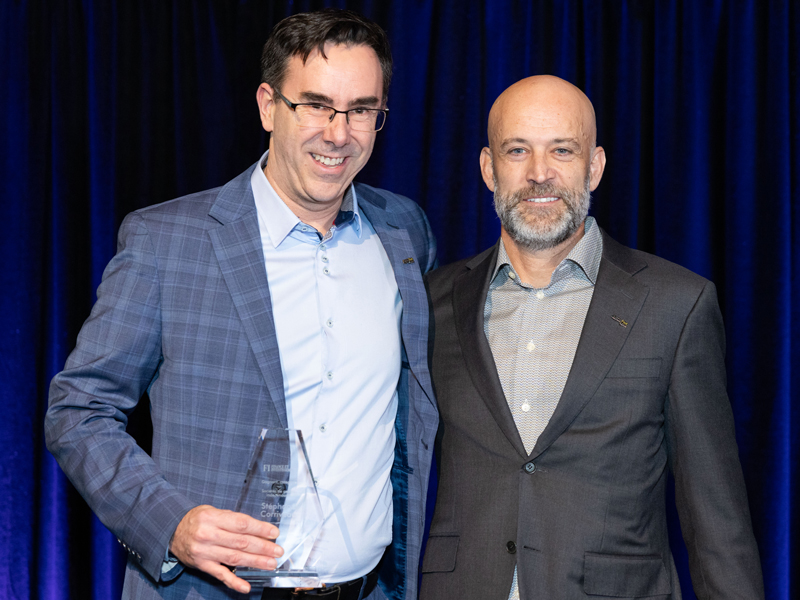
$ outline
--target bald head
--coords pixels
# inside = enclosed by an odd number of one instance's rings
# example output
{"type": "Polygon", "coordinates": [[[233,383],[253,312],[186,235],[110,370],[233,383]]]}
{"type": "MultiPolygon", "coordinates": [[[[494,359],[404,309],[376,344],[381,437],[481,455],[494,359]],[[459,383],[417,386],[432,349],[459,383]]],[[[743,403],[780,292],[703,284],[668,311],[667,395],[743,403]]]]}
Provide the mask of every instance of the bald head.
{"type": "Polygon", "coordinates": [[[510,127],[522,120],[543,131],[566,125],[570,125],[590,150],[596,146],[596,123],[594,109],[588,97],[578,88],[565,80],[549,75],[527,77],[507,88],[497,99],[493,105],[489,115],[488,132],[490,146],[494,147],[495,141],[510,127]]]}

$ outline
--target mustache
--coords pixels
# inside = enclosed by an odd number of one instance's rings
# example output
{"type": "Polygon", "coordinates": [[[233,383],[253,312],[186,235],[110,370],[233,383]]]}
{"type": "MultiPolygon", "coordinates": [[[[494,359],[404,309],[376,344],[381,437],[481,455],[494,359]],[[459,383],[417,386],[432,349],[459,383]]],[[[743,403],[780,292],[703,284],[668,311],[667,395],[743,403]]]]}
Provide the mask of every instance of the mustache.
{"type": "Polygon", "coordinates": [[[512,200],[516,202],[522,201],[528,198],[539,196],[563,197],[568,194],[561,188],[559,188],[550,183],[546,183],[540,184],[534,183],[525,188],[517,190],[509,195],[512,200]]]}

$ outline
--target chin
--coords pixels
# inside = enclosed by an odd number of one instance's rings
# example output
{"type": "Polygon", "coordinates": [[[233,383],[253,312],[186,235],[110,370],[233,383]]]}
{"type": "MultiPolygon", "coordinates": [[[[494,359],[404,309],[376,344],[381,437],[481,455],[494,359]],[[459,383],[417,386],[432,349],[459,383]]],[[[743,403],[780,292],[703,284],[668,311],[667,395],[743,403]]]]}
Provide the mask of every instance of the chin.
{"type": "Polygon", "coordinates": [[[313,202],[320,203],[330,203],[335,201],[341,199],[348,188],[350,183],[345,184],[329,185],[318,186],[314,186],[307,190],[307,195],[313,202]]]}

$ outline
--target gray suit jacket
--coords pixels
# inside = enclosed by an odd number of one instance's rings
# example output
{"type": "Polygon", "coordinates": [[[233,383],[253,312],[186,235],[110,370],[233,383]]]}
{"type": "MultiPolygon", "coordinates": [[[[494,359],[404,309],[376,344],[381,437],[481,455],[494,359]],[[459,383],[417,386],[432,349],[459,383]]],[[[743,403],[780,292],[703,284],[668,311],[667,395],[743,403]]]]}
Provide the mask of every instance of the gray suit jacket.
{"type": "MultiPolygon", "coordinates": [[[[63,371],[52,382],[46,424],[47,444],[62,468],[98,516],[130,551],[123,598],[241,598],[203,574],[187,570],[167,585],[159,581],[169,538],[186,512],[200,503],[233,510],[260,427],[286,427],[286,408],[278,347],[250,177],[254,166],[222,188],[206,191],[131,213],[120,228],[118,253],[107,266],[94,308],[63,371]],[[153,431],[152,457],[147,455],[125,431],[128,416],[146,390],[150,394],[153,431]]],[[[421,208],[406,198],[358,184],[359,205],[376,230],[392,264],[403,303],[402,328],[403,362],[399,384],[396,455],[391,477],[394,488],[393,542],[383,560],[380,583],[373,598],[415,598],[426,492],[434,437],[438,421],[427,364],[428,304],[421,276],[435,265],[436,244],[421,208]]]]}
{"type": "Polygon", "coordinates": [[[681,592],[667,537],[665,490],[668,468],[675,474],[677,504],[689,555],[693,583],[698,597],[730,600],[763,598],[761,572],[735,440],[724,366],[724,331],[713,284],[681,267],[645,253],[625,248],[604,235],[604,248],[596,286],[567,383],[556,410],[529,456],[525,451],[503,393],[483,326],[483,310],[498,247],[436,271],[426,279],[434,310],[432,372],[441,414],[438,500],[423,565],[422,600],[506,600],[516,564],[523,600],[550,600],[595,597],[680,599],[681,592]]]}

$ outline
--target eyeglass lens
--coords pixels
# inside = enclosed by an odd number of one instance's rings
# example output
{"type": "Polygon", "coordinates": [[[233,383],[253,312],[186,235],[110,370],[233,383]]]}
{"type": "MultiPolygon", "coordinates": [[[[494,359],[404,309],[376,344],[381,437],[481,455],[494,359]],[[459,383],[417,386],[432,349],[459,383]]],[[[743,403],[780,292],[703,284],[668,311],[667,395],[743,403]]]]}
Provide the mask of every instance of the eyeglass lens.
{"type": "MultiPolygon", "coordinates": [[[[381,129],[385,121],[385,112],[375,109],[354,109],[347,112],[347,116],[351,129],[359,131],[377,131],[381,129]]],[[[301,105],[295,107],[295,113],[301,126],[306,127],[314,127],[325,128],[332,120],[332,116],[336,114],[333,109],[327,107],[308,105],[301,105]]]]}

